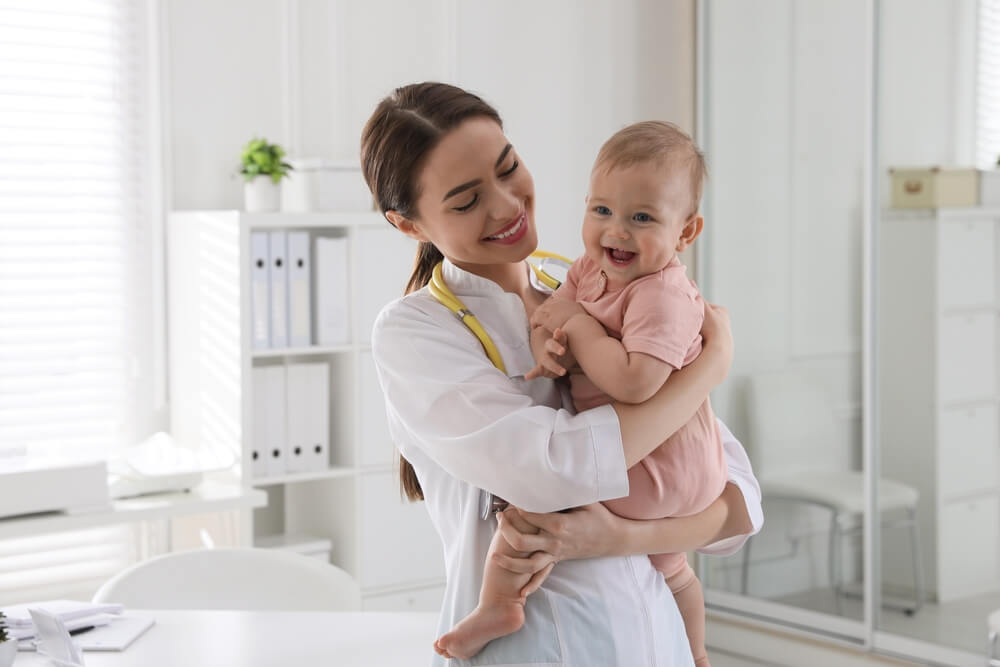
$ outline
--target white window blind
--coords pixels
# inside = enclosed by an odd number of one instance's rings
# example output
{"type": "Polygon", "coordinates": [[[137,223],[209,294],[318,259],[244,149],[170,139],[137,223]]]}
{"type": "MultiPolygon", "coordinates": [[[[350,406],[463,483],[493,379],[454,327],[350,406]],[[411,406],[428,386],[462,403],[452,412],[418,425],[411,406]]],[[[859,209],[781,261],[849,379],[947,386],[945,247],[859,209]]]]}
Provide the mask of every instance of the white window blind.
{"type": "MultiPolygon", "coordinates": [[[[31,454],[103,459],[134,438],[137,407],[136,304],[152,295],[136,293],[149,283],[139,279],[140,251],[148,242],[146,135],[145,3],[131,0],[0,0],[0,451],[21,446],[31,454]]],[[[82,532],[0,541],[0,604],[86,589],[127,564],[131,548],[128,529],[116,527],[82,532]]]]}
{"type": "Polygon", "coordinates": [[[981,168],[990,168],[996,166],[1000,150],[1000,0],[979,0],[978,33],[976,135],[976,163],[981,168]]]}

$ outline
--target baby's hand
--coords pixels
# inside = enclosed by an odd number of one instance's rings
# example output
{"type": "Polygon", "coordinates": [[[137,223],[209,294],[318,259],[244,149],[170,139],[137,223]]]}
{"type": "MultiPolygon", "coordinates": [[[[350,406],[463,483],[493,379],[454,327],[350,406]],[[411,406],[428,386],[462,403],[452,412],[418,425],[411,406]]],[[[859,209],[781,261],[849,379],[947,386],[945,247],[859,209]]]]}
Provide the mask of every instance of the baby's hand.
{"type": "Polygon", "coordinates": [[[567,338],[565,332],[561,329],[556,329],[551,336],[545,343],[545,353],[534,368],[525,375],[525,379],[534,379],[538,377],[543,377],[552,379],[560,377],[566,374],[567,370],[575,366],[575,359],[567,346],[567,338]]]}
{"type": "Polygon", "coordinates": [[[587,315],[586,310],[575,301],[564,298],[550,298],[536,308],[531,318],[531,326],[536,327],[540,326],[554,332],[565,327],[566,323],[574,316],[580,314],[587,315]]]}

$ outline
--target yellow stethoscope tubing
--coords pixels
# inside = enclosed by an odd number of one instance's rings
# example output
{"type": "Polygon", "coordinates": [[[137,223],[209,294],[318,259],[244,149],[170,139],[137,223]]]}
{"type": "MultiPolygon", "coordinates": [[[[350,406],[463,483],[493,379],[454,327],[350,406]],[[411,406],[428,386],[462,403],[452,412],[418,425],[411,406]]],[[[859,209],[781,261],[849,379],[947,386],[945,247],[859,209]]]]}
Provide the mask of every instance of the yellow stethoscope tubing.
{"type": "MultiPolygon", "coordinates": [[[[457,316],[462,323],[473,333],[480,342],[487,356],[495,367],[506,374],[506,370],[501,354],[489,335],[475,316],[447,286],[442,276],[442,261],[434,267],[428,287],[433,297],[457,316]]],[[[540,282],[553,290],[558,289],[561,283],[543,270],[529,262],[529,266],[532,268],[540,282]]],[[[536,258],[555,259],[568,265],[572,263],[569,259],[557,254],[545,251],[535,251],[531,256],[536,258]]]]}

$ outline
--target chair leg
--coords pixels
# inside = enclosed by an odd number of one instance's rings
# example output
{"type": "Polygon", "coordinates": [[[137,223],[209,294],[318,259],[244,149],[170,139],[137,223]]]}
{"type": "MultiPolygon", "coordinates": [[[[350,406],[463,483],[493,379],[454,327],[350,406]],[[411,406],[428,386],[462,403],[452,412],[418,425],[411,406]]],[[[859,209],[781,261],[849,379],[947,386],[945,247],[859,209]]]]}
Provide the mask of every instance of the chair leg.
{"type": "Polygon", "coordinates": [[[745,596],[748,595],[749,579],[750,549],[754,538],[750,536],[747,540],[743,548],[741,574],[741,594],[745,596]]]}
{"type": "Polygon", "coordinates": [[[830,583],[835,599],[835,607],[837,615],[843,615],[841,595],[840,594],[840,580],[839,563],[841,546],[840,541],[839,512],[833,511],[830,528],[829,543],[829,569],[830,583]]]}
{"type": "Polygon", "coordinates": [[[987,651],[987,655],[990,666],[996,665],[1000,665],[1000,660],[997,659],[996,647],[998,638],[997,632],[991,631],[988,636],[987,651]]]}
{"type": "Polygon", "coordinates": [[[914,607],[906,612],[908,615],[912,615],[921,609],[923,604],[925,595],[924,588],[924,578],[922,552],[919,533],[919,526],[916,513],[916,507],[912,507],[908,509],[913,557],[914,583],[914,607]]]}

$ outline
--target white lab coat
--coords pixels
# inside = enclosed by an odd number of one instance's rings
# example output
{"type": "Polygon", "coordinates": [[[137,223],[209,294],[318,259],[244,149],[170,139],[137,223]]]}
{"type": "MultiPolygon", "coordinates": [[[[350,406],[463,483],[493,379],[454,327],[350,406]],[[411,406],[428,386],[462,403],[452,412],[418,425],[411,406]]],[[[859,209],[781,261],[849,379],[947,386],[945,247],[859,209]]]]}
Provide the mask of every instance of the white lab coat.
{"type": "MultiPolygon", "coordinates": [[[[496,522],[479,518],[482,488],[528,511],[547,512],[628,495],[628,482],[617,415],[609,405],[574,415],[567,393],[548,379],[524,380],[523,375],[534,366],[529,344],[529,323],[522,301],[493,282],[467,272],[446,261],[442,270],[447,285],[475,314],[498,347],[508,371],[506,376],[491,364],[476,337],[425,288],[387,305],[373,328],[372,348],[386,402],[389,428],[396,445],[414,467],[424,492],[428,511],[443,543],[447,580],[439,628],[442,635],[477,606],[485,559],[496,522]]],[[[450,664],[586,667],[684,666],[693,664],[681,617],[669,589],[644,554],[628,557],[565,561],[557,564],[541,589],[527,599],[525,626],[519,632],[493,641],[471,661],[450,664]]],[[[759,488],[741,444],[721,426],[731,481],[741,487],[756,532],[762,524],[759,488]]],[[[739,549],[747,535],[705,548],[704,553],[727,554],[739,549]]],[[[446,662],[431,652],[434,666],[446,662]]]]}

